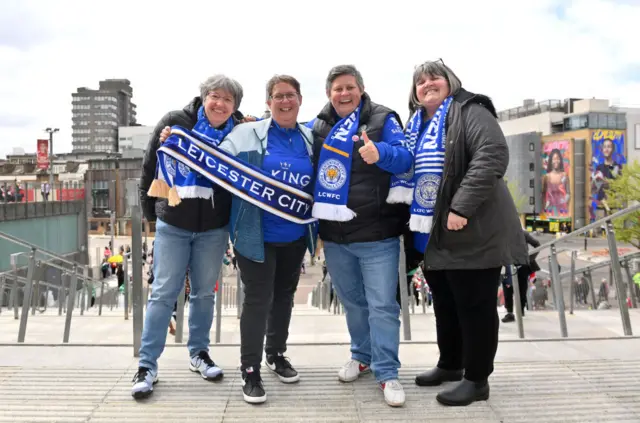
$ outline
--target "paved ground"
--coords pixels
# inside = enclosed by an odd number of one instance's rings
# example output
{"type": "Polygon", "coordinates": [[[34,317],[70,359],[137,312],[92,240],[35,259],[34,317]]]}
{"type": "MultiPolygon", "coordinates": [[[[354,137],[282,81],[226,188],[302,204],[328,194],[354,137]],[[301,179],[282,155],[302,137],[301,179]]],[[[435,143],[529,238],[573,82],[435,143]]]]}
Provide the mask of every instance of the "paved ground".
{"type": "Polygon", "coordinates": [[[365,377],[352,384],[340,384],[335,373],[349,353],[346,346],[293,346],[288,353],[301,372],[301,383],[285,386],[269,373],[263,374],[269,402],[258,407],[243,403],[237,366],[239,347],[212,347],[213,358],[224,367],[227,376],[221,383],[208,383],[187,370],[186,349],[168,347],[160,361],[160,379],[153,397],[146,401],[136,402],[129,396],[130,382],[137,364],[128,347],[0,347],[0,422],[168,422],[191,421],[224,422],[492,422],[640,422],[640,362],[636,357],[640,347],[640,339],[627,339],[614,341],[580,341],[503,343],[499,348],[495,372],[490,380],[492,392],[490,400],[463,408],[445,408],[434,400],[439,388],[418,388],[412,383],[415,374],[435,362],[438,353],[435,345],[402,344],[400,354],[403,364],[400,377],[407,394],[407,404],[402,409],[393,409],[385,405],[372,376],[365,377]]]}

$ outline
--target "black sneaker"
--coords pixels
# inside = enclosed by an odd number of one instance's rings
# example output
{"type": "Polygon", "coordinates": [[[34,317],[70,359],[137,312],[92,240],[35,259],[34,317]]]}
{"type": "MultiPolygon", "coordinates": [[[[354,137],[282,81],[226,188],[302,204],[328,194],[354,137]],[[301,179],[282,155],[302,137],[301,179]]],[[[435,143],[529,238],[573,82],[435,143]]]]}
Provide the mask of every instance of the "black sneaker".
{"type": "Polygon", "coordinates": [[[276,355],[267,355],[266,362],[267,367],[276,374],[283,383],[293,383],[298,382],[300,378],[298,373],[292,366],[288,358],[280,353],[276,355]]]}
{"type": "Polygon", "coordinates": [[[243,397],[246,402],[252,404],[259,404],[263,403],[267,400],[267,396],[265,392],[259,370],[254,370],[253,366],[242,371],[242,375],[243,397]]]}
{"type": "Polygon", "coordinates": [[[503,317],[502,322],[505,323],[514,322],[515,320],[515,318],[513,314],[512,313],[508,313],[503,317]]]}
{"type": "Polygon", "coordinates": [[[148,398],[153,392],[153,386],[158,382],[157,373],[145,367],[139,367],[137,372],[134,376],[132,382],[132,388],[131,395],[136,399],[141,399],[148,398]]]}

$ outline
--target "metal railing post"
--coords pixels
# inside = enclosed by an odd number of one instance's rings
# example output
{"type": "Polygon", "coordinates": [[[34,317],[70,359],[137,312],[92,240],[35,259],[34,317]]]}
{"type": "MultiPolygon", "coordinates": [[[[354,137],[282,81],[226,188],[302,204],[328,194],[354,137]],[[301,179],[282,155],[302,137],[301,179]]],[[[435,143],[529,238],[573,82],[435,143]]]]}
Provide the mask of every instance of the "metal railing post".
{"type": "Polygon", "coordinates": [[[550,258],[552,289],[555,293],[556,305],[558,313],[561,332],[562,337],[567,338],[568,334],[565,312],[565,307],[561,279],[559,275],[559,272],[557,256],[557,250],[555,244],[550,246],[551,253],[550,258]]]}
{"type": "Polygon", "coordinates": [[[129,286],[128,257],[125,252],[123,256],[123,266],[124,282],[123,286],[124,304],[124,319],[129,321],[129,286]]]}
{"type": "Polygon", "coordinates": [[[514,299],[513,300],[514,308],[518,330],[518,334],[520,339],[524,339],[525,335],[524,336],[523,315],[522,304],[520,299],[521,297],[519,282],[517,273],[516,271],[514,275],[514,267],[509,265],[509,271],[511,272],[513,292],[514,299]]]}
{"type": "Polygon", "coordinates": [[[611,257],[611,266],[616,287],[617,297],[622,323],[624,333],[627,337],[632,335],[632,331],[628,307],[626,303],[626,291],[622,275],[619,257],[617,249],[617,244],[615,238],[615,232],[612,220],[607,222],[605,229],[611,257]]]}
{"type": "Polygon", "coordinates": [[[18,335],[18,343],[23,343],[25,338],[31,300],[34,273],[35,269],[35,260],[36,250],[32,248],[29,258],[26,283],[24,290],[23,302],[18,335]]]}
{"type": "Polygon", "coordinates": [[[237,317],[239,320],[242,314],[244,298],[244,289],[241,277],[240,269],[238,267],[237,270],[237,305],[237,317]]]}
{"type": "Polygon", "coordinates": [[[182,288],[177,300],[176,319],[176,326],[175,343],[182,343],[183,341],[184,314],[186,285],[183,280],[182,288]]]}
{"type": "Polygon", "coordinates": [[[216,324],[215,343],[221,343],[221,329],[222,309],[223,279],[222,266],[218,276],[218,291],[214,297],[215,299],[215,310],[216,324]]]}
{"type": "Polygon", "coordinates": [[[141,339],[143,327],[143,311],[144,307],[143,298],[143,273],[142,244],[142,219],[140,206],[136,205],[131,207],[132,223],[132,251],[131,255],[132,259],[132,293],[133,335],[134,357],[139,357],[139,352],[141,345],[141,339]]]}
{"type": "Polygon", "coordinates": [[[63,338],[63,343],[69,343],[71,321],[73,313],[75,294],[76,289],[77,291],[77,281],[78,277],[77,272],[77,264],[74,264],[72,271],[69,278],[69,291],[67,301],[67,310],[65,318],[65,324],[63,338]]]}
{"type": "Polygon", "coordinates": [[[64,298],[66,298],[65,293],[65,287],[68,283],[68,275],[66,272],[62,272],[61,275],[60,285],[60,289],[58,291],[58,316],[62,316],[64,298]]]}
{"type": "Polygon", "coordinates": [[[404,340],[409,342],[411,339],[411,327],[408,303],[408,289],[406,281],[407,275],[406,260],[403,237],[399,237],[398,241],[399,243],[399,252],[398,275],[398,282],[400,286],[401,309],[404,340]]]}
{"type": "Polygon", "coordinates": [[[5,295],[4,294],[6,280],[5,276],[1,276],[0,279],[0,314],[2,313],[2,309],[4,302],[5,295]]]}
{"type": "Polygon", "coordinates": [[[577,253],[574,249],[571,253],[571,262],[570,285],[570,314],[573,315],[574,313],[574,309],[575,287],[575,264],[577,256],[577,253]]]}

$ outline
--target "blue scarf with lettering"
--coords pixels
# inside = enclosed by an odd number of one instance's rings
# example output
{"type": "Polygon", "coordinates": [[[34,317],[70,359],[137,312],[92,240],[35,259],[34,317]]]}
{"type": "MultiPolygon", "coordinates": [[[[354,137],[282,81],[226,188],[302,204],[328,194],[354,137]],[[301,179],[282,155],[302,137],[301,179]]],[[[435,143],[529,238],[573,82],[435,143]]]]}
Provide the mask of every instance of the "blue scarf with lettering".
{"type": "MultiPolygon", "coordinates": [[[[192,198],[213,199],[214,190],[212,182],[193,171],[184,164],[167,155],[158,156],[156,170],[156,177],[149,190],[151,196],[167,198],[170,206],[176,206],[185,198],[192,198]]],[[[210,147],[216,147],[234,127],[234,122],[231,116],[221,129],[217,129],[210,124],[204,112],[204,107],[200,106],[197,115],[198,119],[191,132],[198,134],[200,140],[210,147]]]]}
{"type": "Polygon", "coordinates": [[[353,219],[356,215],[347,205],[352,162],[353,143],[359,139],[357,133],[360,115],[360,105],[354,111],[334,125],[324,142],[319,156],[318,169],[314,195],[313,217],[325,220],[343,222],[353,219]]]}
{"type": "MultiPolygon", "coordinates": [[[[179,126],[173,126],[170,135],[158,150],[157,155],[160,170],[154,183],[172,185],[177,181],[171,172],[164,164],[173,160],[195,174],[209,183],[214,183],[242,199],[266,211],[294,223],[307,224],[317,221],[311,215],[313,200],[312,196],[300,190],[274,178],[268,173],[257,167],[241,160],[214,145],[200,133],[187,130],[179,126]]],[[[154,192],[150,189],[149,196],[163,197],[154,192]]]]}
{"type": "Polygon", "coordinates": [[[451,96],[445,99],[432,118],[421,137],[420,130],[423,120],[424,109],[420,108],[412,115],[405,130],[405,136],[407,147],[414,157],[414,163],[411,170],[408,174],[397,176],[396,179],[406,178],[409,173],[412,177],[403,183],[402,188],[411,189],[411,195],[407,197],[406,192],[397,193],[394,199],[391,193],[387,199],[387,203],[403,203],[411,205],[410,229],[415,232],[430,233],[432,227],[435,205],[443,174],[446,143],[446,119],[452,100],[451,96]]]}

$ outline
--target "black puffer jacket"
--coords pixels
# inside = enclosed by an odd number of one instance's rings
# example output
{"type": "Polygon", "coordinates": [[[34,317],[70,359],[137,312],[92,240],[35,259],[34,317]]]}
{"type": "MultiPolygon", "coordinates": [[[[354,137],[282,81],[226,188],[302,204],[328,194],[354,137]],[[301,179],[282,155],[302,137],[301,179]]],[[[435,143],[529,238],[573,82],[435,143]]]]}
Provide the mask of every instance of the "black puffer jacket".
{"type": "MultiPolygon", "coordinates": [[[[319,234],[321,240],[343,244],[358,242],[372,242],[400,236],[408,219],[408,206],[401,204],[387,204],[386,200],[389,191],[391,174],[374,165],[370,165],[364,162],[358,151],[365,143],[361,140],[354,142],[352,153],[352,165],[347,206],[358,215],[349,222],[320,221],[319,234]]],[[[400,121],[397,113],[390,109],[372,102],[366,92],[362,98],[363,102],[358,131],[359,136],[365,129],[369,138],[375,142],[380,141],[385,121],[389,114],[393,114],[400,121]]],[[[314,155],[316,172],[322,146],[326,137],[339,119],[332,106],[329,102],[318,115],[313,127],[314,139],[314,155]]]]}
{"type": "Polygon", "coordinates": [[[454,98],[447,116],[447,133],[444,172],[435,206],[432,231],[424,257],[426,270],[469,270],[495,268],[510,265],[522,265],[529,264],[528,252],[516,207],[503,179],[509,162],[509,151],[503,134],[497,121],[495,108],[488,97],[461,90],[454,98]],[[467,225],[460,231],[448,231],[447,226],[448,215],[451,211],[468,219],[467,225]]]}
{"type": "MultiPolygon", "coordinates": [[[[159,137],[162,130],[165,126],[179,125],[191,130],[197,121],[197,112],[202,104],[200,97],[195,97],[190,103],[181,110],[168,112],[160,121],[154,129],[145,153],[142,174],[139,186],[140,196],[143,212],[147,220],[154,221],[158,218],[164,222],[176,227],[193,232],[202,232],[223,227],[228,224],[230,216],[231,194],[225,190],[214,185],[214,202],[210,199],[183,199],[180,204],[174,207],[169,207],[166,199],[150,197],[146,194],[155,176],[157,160],[156,152],[160,145],[159,137]]],[[[242,119],[242,113],[236,112],[233,117],[237,120],[242,119]]]]}

